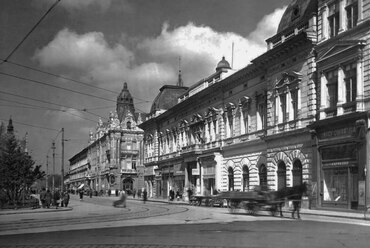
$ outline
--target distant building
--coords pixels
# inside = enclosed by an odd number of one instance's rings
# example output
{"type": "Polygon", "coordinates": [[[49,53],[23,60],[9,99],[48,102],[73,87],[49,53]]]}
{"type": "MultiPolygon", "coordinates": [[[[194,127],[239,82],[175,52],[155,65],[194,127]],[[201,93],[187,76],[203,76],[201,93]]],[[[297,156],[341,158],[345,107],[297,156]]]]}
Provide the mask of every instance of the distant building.
{"type": "Polygon", "coordinates": [[[141,122],[141,115],[135,112],[133,99],[125,82],[123,88],[117,99],[117,105],[116,112],[110,112],[108,122],[103,122],[100,118],[95,132],[90,131],[89,138],[89,145],[70,159],[70,166],[69,177],[70,187],[76,188],[83,183],[88,188],[98,192],[102,191],[106,194],[109,190],[113,193],[120,190],[125,190],[129,192],[144,187],[143,167],[142,156],[142,147],[143,131],[138,126],[141,122]]]}

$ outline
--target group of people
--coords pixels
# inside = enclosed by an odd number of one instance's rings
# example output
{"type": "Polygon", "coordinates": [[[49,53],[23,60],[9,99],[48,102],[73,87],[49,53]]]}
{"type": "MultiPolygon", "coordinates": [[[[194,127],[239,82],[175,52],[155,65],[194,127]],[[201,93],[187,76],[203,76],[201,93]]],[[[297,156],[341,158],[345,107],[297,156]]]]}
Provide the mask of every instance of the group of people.
{"type": "Polygon", "coordinates": [[[50,206],[54,206],[54,207],[58,208],[60,203],[61,208],[62,207],[68,207],[69,202],[70,198],[68,191],[64,191],[60,192],[58,189],[51,191],[48,189],[42,188],[42,189],[40,193],[40,200],[42,208],[50,208],[50,206]]]}
{"type": "Polygon", "coordinates": [[[174,201],[175,197],[178,201],[179,200],[182,198],[182,195],[179,191],[179,190],[176,191],[176,195],[175,192],[175,191],[171,189],[169,192],[169,199],[170,201],[174,201]]]}

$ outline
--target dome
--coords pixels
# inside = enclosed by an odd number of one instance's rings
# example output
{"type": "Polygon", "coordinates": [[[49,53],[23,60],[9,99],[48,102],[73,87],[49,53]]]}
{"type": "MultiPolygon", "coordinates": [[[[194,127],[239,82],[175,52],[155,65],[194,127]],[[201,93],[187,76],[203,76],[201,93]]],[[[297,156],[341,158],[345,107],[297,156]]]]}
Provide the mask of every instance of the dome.
{"type": "Polygon", "coordinates": [[[169,109],[178,103],[178,98],[186,92],[188,88],[186,87],[170,85],[165,85],[160,89],[160,92],[157,96],[153,102],[150,113],[155,113],[156,111],[167,110],[169,109]]]}
{"type": "Polygon", "coordinates": [[[298,26],[297,25],[308,21],[311,17],[313,13],[316,13],[317,9],[317,1],[315,0],[292,0],[292,1],[288,6],[283,15],[279,24],[277,33],[279,33],[287,29],[293,29],[298,26]]]}
{"type": "Polygon", "coordinates": [[[216,71],[218,71],[226,69],[231,69],[229,62],[226,59],[225,61],[225,57],[222,57],[222,60],[217,64],[216,71]]]}

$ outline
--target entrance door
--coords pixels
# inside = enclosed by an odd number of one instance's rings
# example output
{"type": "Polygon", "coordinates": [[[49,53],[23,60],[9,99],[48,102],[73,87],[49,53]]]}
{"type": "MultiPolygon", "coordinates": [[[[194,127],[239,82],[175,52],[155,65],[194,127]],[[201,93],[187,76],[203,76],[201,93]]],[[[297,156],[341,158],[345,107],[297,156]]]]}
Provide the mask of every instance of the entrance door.
{"type": "Polygon", "coordinates": [[[125,178],[122,183],[123,186],[122,187],[125,192],[129,194],[133,191],[133,179],[131,178],[125,178]]]}

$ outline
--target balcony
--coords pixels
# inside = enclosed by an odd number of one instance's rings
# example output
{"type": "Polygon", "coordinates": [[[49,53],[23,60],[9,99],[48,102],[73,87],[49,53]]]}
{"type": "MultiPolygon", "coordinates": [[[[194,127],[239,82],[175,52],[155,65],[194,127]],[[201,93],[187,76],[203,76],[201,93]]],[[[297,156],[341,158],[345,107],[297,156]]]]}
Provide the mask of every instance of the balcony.
{"type": "Polygon", "coordinates": [[[182,147],[182,149],[181,154],[194,153],[202,153],[202,152],[204,149],[204,144],[193,144],[188,146],[182,147]]]}

